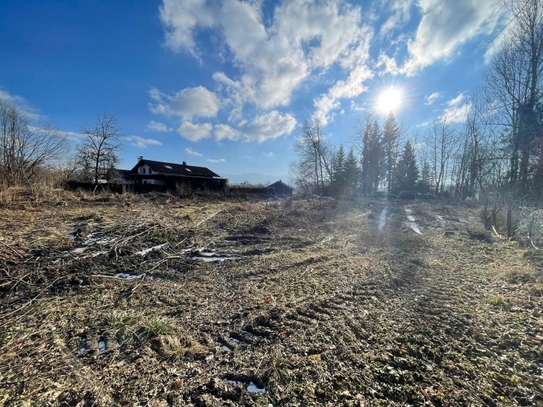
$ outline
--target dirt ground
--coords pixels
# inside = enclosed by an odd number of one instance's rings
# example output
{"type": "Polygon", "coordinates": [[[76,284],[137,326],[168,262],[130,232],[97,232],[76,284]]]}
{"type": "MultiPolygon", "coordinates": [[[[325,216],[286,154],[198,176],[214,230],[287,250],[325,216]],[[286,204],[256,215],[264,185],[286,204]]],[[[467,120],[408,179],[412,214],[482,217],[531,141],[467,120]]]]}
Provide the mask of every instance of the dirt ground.
{"type": "Polygon", "coordinates": [[[543,256],[483,230],[479,207],[440,202],[336,201],[324,200],[226,200],[202,198],[182,200],[164,195],[133,197],[64,198],[59,195],[58,200],[39,205],[24,202],[0,209],[0,403],[6,406],[507,406],[543,406],[543,256]]]}

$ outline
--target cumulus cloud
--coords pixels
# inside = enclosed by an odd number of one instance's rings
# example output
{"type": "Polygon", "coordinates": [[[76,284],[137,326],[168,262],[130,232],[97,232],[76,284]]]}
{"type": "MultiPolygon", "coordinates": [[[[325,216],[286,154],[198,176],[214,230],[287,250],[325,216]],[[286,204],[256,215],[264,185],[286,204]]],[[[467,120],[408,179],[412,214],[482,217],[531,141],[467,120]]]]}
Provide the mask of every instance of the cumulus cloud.
{"type": "Polygon", "coordinates": [[[178,130],[179,134],[184,138],[194,142],[210,137],[210,134],[213,127],[210,123],[196,124],[186,120],[181,123],[181,125],[178,130]]]}
{"type": "Polygon", "coordinates": [[[435,92],[425,97],[425,105],[432,105],[435,101],[441,97],[441,93],[439,92],[435,92]]]}
{"type": "MultiPolygon", "coordinates": [[[[371,28],[362,22],[362,8],[341,0],[330,2],[298,1],[284,1],[278,4],[271,15],[263,16],[262,1],[249,1],[227,0],[220,2],[197,0],[182,2],[175,0],[164,0],[160,10],[160,18],[165,30],[166,46],[176,52],[185,51],[199,59],[200,52],[194,35],[200,30],[212,30],[222,40],[220,44],[232,57],[236,73],[229,76],[223,72],[216,72],[213,76],[220,91],[226,96],[225,102],[231,109],[229,120],[234,121],[243,121],[243,106],[248,104],[267,110],[288,105],[291,101],[293,92],[313,75],[320,75],[332,66],[341,67],[343,76],[331,87],[329,97],[334,99],[354,97],[365,91],[364,81],[369,78],[367,64],[370,39],[373,33],[371,28]]],[[[165,103],[156,103],[152,108],[157,113],[167,114],[170,109],[165,103]]],[[[190,115],[185,115],[185,119],[190,120],[190,115]]]]}
{"type": "Polygon", "coordinates": [[[201,157],[204,155],[198,152],[197,152],[190,148],[185,148],[185,152],[190,155],[193,156],[197,157],[201,157]]]}
{"type": "Polygon", "coordinates": [[[291,133],[294,129],[297,123],[295,118],[289,114],[283,114],[275,110],[256,117],[253,121],[243,121],[239,123],[238,130],[243,136],[246,141],[255,141],[262,142],[269,139],[274,139],[291,133]]]}
{"type": "Polygon", "coordinates": [[[214,125],[214,131],[215,139],[218,141],[225,139],[234,141],[235,140],[239,139],[240,136],[238,132],[230,126],[224,124],[214,125]]]}
{"type": "Polygon", "coordinates": [[[146,139],[139,136],[131,135],[133,136],[127,136],[125,137],[128,142],[133,146],[141,148],[146,148],[149,146],[155,145],[157,146],[161,146],[162,144],[161,142],[154,139],[149,139],[151,138],[146,139]]]}
{"type": "Polygon", "coordinates": [[[493,2],[454,1],[432,0],[419,0],[418,4],[422,15],[422,19],[416,31],[415,38],[408,42],[409,59],[403,67],[404,73],[413,74],[419,70],[440,60],[448,60],[458,52],[462,44],[480,35],[492,33],[500,21],[500,17],[493,2]]]}
{"type": "Polygon", "coordinates": [[[170,132],[174,130],[163,123],[154,121],[155,120],[151,120],[147,125],[146,129],[147,131],[164,132],[170,132]]]}
{"type": "Polygon", "coordinates": [[[331,97],[327,95],[322,95],[319,99],[314,99],[314,105],[316,110],[312,118],[319,121],[322,126],[324,126],[333,120],[334,116],[333,111],[341,107],[340,102],[331,97]]]}
{"type": "Polygon", "coordinates": [[[191,88],[186,88],[173,95],[167,95],[154,88],[149,91],[149,95],[156,102],[150,104],[150,111],[156,114],[160,114],[170,116],[177,116],[190,121],[194,117],[215,117],[219,110],[220,105],[219,100],[215,93],[202,86],[191,88]]]}

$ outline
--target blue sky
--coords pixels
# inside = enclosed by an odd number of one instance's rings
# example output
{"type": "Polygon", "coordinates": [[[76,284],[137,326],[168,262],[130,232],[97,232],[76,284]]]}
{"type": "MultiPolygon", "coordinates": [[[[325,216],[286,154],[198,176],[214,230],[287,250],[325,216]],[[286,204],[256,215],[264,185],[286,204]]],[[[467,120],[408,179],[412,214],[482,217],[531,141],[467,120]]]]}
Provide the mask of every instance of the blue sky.
{"type": "Polygon", "coordinates": [[[433,120],[444,116],[450,122],[461,122],[470,107],[470,96],[482,84],[484,71],[499,38],[491,43],[507,21],[507,13],[499,1],[449,0],[316,1],[307,0],[276,1],[264,0],[132,0],[34,1],[2,0],[0,10],[0,97],[30,113],[32,118],[57,125],[77,144],[82,126],[92,125],[101,113],[115,115],[124,135],[121,168],[131,168],[140,154],[151,159],[207,166],[219,174],[263,173],[280,176],[288,173],[289,163],[296,159],[293,149],[304,121],[318,116],[329,142],[348,146],[364,113],[374,108],[381,94],[392,86],[401,94],[401,104],[395,109],[399,123],[409,131],[420,129],[433,120]]]}

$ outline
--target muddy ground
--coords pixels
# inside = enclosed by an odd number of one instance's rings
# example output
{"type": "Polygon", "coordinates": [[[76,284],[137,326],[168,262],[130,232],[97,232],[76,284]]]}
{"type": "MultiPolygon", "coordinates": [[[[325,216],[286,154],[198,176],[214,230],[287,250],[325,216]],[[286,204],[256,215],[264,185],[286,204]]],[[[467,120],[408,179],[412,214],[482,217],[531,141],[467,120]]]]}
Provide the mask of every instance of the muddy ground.
{"type": "Polygon", "coordinates": [[[483,230],[479,207],[440,202],[422,202],[283,200],[242,201],[199,198],[188,200],[152,195],[132,198],[128,205],[125,197],[66,198],[38,205],[30,202],[0,207],[0,402],[5,406],[532,406],[543,405],[543,256],[483,230]]]}

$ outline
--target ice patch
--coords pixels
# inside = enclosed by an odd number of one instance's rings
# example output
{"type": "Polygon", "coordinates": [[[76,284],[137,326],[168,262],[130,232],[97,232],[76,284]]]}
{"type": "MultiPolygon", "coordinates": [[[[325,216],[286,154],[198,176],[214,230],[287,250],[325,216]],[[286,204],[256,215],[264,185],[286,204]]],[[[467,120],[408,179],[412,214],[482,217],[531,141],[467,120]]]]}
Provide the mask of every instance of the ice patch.
{"type": "Polygon", "coordinates": [[[99,351],[101,354],[106,352],[107,347],[105,338],[101,337],[99,337],[98,346],[99,351]]]}
{"type": "Polygon", "coordinates": [[[168,245],[168,243],[163,243],[165,244],[158,245],[150,248],[144,249],[134,254],[139,255],[143,256],[152,251],[159,250],[168,245]]]}
{"type": "Polygon", "coordinates": [[[247,386],[247,390],[249,393],[260,394],[265,393],[265,388],[259,388],[252,382],[251,381],[248,387],[247,386]]]}
{"type": "Polygon", "coordinates": [[[418,234],[422,234],[418,225],[416,222],[416,220],[412,215],[412,210],[408,208],[405,209],[407,216],[407,220],[408,218],[410,228],[418,234]]]}

